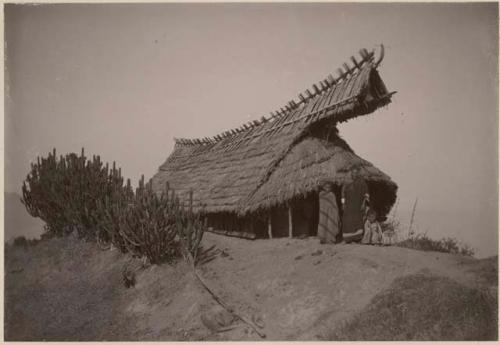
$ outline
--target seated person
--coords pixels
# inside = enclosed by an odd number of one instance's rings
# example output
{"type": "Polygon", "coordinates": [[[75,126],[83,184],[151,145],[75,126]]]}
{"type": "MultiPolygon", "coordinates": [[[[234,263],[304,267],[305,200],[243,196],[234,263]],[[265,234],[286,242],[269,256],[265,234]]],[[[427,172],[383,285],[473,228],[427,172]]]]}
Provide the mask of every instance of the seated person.
{"type": "Polygon", "coordinates": [[[370,209],[367,214],[367,218],[364,225],[364,233],[362,238],[361,243],[366,244],[382,244],[382,231],[380,225],[376,220],[377,214],[373,209],[370,209]]]}
{"type": "Polygon", "coordinates": [[[387,245],[392,245],[394,242],[395,244],[395,234],[394,230],[390,229],[386,229],[382,234],[382,244],[386,246],[387,245]]]}

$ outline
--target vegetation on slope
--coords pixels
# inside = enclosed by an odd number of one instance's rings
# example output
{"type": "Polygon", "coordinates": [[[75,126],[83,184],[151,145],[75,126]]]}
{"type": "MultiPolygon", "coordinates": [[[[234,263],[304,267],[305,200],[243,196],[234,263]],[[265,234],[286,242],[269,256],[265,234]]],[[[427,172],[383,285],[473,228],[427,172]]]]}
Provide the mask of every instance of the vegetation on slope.
{"type": "Polygon", "coordinates": [[[325,336],[326,340],[336,340],[340,341],[355,340],[385,341],[420,340],[497,340],[497,299],[488,290],[484,289],[467,287],[449,278],[426,274],[415,274],[396,279],[390,287],[376,295],[366,307],[331,333],[325,336]]]}
{"type": "Polygon", "coordinates": [[[46,236],[65,236],[76,230],[80,238],[97,241],[104,246],[113,245],[124,253],[129,252],[139,257],[145,257],[154,264],[172,260],[180,255],[196,257],[206,224],[202,221],[200,213],[194,214],[192,207],[192,192],[189,207],[184,207],[169,186],[160,194],[153,192],[151,181],[145,184],[143,175],[134,194],[129,178],[125,186],[120,170],[114,162],[111,169],[101,161],[99,156],[94,155],[92,160],[87,160],[83,148],[80,156],[73,153],[57,157],[55,148],[47,157],[38,158],[36,163],[31,165],[31,169],[22,186],[23,195],[22,200],[29,214],[46,222],[46,236]]]}

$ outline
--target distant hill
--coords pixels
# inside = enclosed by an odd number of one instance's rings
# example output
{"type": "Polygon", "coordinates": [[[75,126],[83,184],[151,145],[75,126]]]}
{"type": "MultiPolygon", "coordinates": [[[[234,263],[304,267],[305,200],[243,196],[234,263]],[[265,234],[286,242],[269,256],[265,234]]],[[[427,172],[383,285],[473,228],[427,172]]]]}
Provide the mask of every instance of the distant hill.
{"type": "Polygon", "coordinates": [[[20,200],[21,196],[16,193],[4,192],[5,220],[4,227],[5,241],[9,241],[13,238],[21,235],[27,238],[37,238],[42,234],[44,222],[37,218],[30,216],[27,212],[25,207],[20,200]]]}

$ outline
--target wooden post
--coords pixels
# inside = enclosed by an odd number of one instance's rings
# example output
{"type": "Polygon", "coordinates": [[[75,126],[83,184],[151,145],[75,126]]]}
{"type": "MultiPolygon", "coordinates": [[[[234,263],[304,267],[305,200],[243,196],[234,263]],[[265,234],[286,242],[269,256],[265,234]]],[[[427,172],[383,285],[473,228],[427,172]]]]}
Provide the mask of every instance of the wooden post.
{"type": "Polygon", "coordinates": [[[291,230],[293,230],[292,223],[292,209],[290,205],[288,208],[288,213],[289,229],[289,238],[292,238],[293,231],[291,230]]]}
{"type": "Polygon", "coordinates": [[[272,239],[273,238],[272,233],[272,224],[271,211],[269,212],[268,221],[268,233],[269,239],[272,239]]]}

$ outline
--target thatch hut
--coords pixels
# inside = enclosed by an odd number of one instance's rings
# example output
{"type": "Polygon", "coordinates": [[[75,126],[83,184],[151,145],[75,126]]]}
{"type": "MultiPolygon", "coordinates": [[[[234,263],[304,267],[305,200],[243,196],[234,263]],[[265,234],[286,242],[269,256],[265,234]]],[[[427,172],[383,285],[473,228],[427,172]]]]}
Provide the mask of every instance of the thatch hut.
{"type": "Polygon", "coordinates": [[[318,190],[325,181],[335,185],[335,194],[340,199],[343,187],[352,182],[354,174],[365,181],[371,197],[371,204],[378,212],[378,218],[384,219],[395,201],[397,186],[387,175],[365,160],[357,156],[345,141],[338,135],[337,124],[359,116],[370,114],[379,108],[390,103],[392,94],[388,92],[377,70],[383,55],[383,46],[380,58],[376,61],[374,51],[361,50],[359,61],[352,57],[353,66],[344,63],[344,69],[338,69],[339,77],[335,78],[331,75],[313,86],[313,91],[308,90],[271,115],[224,132],[211,138],[195,139],[175,139],[175,149],[152,179],[154,189],[160,193],[167,184],[182,199],[187,200],[192,189],[194,209],[206,213],[210,230],[228,235],[252,238],[310,235],[315,235],[318,223],[318,190]]]}

